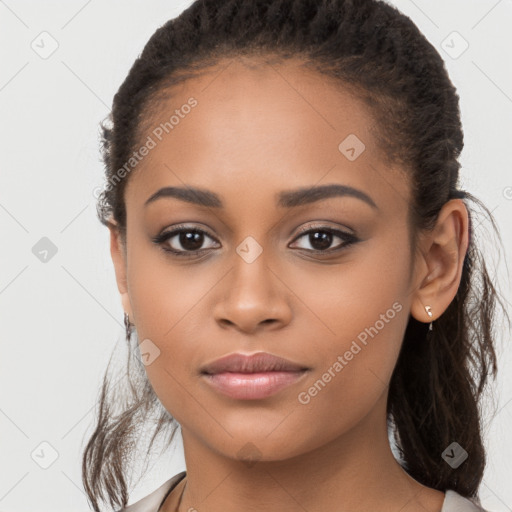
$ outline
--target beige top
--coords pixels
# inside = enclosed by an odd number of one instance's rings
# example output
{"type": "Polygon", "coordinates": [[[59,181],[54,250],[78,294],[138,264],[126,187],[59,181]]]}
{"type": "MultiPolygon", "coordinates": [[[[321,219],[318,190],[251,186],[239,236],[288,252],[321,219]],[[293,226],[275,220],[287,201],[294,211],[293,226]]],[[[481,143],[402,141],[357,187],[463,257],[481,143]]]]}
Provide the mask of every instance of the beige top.
{"type": "MultiPolygon", "coordinates": [[[[182,482],[180,494],[184,486],[184,479],[186,475],[186,471],[182,471],[168,480],[153,492],[135,503],[128,506],[117,512],[158,512],[164,501],[174,488],[177,488],[180,482],[182,482]]],[[[476,498],[465,498],[453,490],[447,490],[445,493],[445,498],[440,512],[489,512],[482,508],[480,504],[476,498]]],[[[175,496],[169,505],[176,506],[179,500],[179,496],[175,496]]]]}

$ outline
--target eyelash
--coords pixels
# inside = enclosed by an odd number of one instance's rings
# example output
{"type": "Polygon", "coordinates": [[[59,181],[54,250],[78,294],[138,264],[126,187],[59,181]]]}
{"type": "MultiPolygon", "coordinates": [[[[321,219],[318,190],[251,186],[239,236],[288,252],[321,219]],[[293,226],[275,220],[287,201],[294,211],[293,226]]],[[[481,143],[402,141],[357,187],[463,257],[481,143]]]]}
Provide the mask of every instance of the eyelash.
{"type": "MultiPolygon", "coordinates": [[[[177,251],[164,246],[165,242],[184,232],[187,233],[200,233],[216,241],[209,233],[202,229],[196,227],[178,226],[171,231],[162,233],[153,238],[152,241],[161,247],[166,252],[178,257],[188,257],[197,255],[209,250],[207,249],[202,249],[194,251],[188,251],[184,250],[177,251]]],[[[340,247],[334,249],[323,250],[307,249],[302,249],[309,253],[325,255],[343,250],[359,241],[357,237],[351,234],[326,226],[318,226],[320,227],[307,228],[301,229],[297,237],[294,238],[293,242],[312,232],[327,232],[345,241],[340,247]]]]}

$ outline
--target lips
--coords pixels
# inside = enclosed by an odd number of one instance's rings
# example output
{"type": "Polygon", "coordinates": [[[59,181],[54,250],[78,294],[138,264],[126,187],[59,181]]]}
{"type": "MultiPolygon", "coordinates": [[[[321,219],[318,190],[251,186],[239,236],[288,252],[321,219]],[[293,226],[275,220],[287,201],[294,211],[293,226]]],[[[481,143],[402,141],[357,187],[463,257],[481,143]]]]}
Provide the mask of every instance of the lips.
{"type": "Polygon", "coordinates": [[[236,353],[223,357],[203,366],[200,370],[202,374],[207,374],[211,375],[228,372],[237,373],[253,373],[276,372],[299,372],[311,369],[306,366],[285,359],[265,352],[259,352],[251,355],[245,355],[240,353],[236,353]]]}
{"type": "Polygon", "coordinates": [[[242,400],[260,400],[272,396],[303,379],[311,368],[265,352],[260,352],[250,355],[236,353],[223,357],[203,366],[200,371],[202,378],[216,391],[233,399],[242,400]]]}

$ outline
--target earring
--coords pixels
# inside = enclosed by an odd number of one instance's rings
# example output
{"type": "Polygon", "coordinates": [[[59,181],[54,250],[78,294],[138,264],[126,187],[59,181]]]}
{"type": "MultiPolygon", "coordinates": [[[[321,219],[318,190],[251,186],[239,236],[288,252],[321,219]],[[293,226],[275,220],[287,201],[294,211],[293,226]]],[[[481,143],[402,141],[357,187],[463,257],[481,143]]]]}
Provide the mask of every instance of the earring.
{"type": "MultiPolygon", "coordinates": [[[[431,318],[433,317],[433,315],[431,311],[431,306],[428,305],[424,307],[426,311],[428,316],[431,318]]],[[[429,331],[432,331],[432,320],[429,325],[429,331]]]]}
{"type": "Polygon", "coordinates": [[[125,312],[124,315],[124,322],[126,335],[126,339],[129,340],[131,336],[131,329],[134,324],[131,323],[129,317],[128,313],[125,312]]]}

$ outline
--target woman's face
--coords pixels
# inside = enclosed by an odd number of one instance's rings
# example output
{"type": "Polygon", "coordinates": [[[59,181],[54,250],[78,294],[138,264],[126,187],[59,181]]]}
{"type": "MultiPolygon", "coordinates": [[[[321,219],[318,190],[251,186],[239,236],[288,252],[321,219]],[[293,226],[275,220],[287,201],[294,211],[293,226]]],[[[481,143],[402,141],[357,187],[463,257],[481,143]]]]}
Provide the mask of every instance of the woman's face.
{"type": "Polygon", "coordinates": [[[415,280],[407,220],[410,188],[399,170],[385,167],[383,155],[371,135],[372,118],[362,103],[331,82],[292,63],[252,67],[235,58],[173,88],[166,101],[157,105],[141,141],[136,164],[125,189],[127,216],[127,259],[116,265],[118,283],[127,278],[126,302],[145,358],[147,375],[160,401],[181,426],[184,434],[219,454],[234,458],[246,458],[248,451],[261,460],[280,460],[313,450],[344,434],[385,426],[384,419],[388,386],[408,321],[415,280]],[[212,386],[200,369],[217,358],[234,353],[267,352],[310,368],[291,384],[266,398],[244,399],[225,395],[212,386]],[[173,187],[186,191],[194,187],[210,194],[208,207],[165,194],[147,202],[160,188],[173,187]],[[296,191],[338,185],[337,193],[317,192],[294,202],[296,191]],[[157,243],[153,239],[184,224],[187,231],[157,243]],[[206,235],[190,233],[194,228],[204,230],[206,235]]]}

